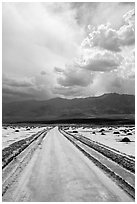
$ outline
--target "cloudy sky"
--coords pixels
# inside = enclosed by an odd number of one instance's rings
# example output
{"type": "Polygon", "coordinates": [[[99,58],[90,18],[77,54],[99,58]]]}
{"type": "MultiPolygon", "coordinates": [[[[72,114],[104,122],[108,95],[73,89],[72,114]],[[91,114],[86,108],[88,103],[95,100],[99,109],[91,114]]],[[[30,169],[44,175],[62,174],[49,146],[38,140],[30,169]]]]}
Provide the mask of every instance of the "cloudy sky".
{"type": "Polygon", "coordinates": [[[71,98],[78,97],[97,96],[106,93],[114,92],[119,93],[134,94],[135,90],[135,33],[134,29],[135,19],[134,3],[76,3],[3,3],[2,8],[2,74],[3,92],[2,90],[3,101],[30,100],[34,99],[39,100],[46,100],[55,97],[60,97],[71,98]]]}

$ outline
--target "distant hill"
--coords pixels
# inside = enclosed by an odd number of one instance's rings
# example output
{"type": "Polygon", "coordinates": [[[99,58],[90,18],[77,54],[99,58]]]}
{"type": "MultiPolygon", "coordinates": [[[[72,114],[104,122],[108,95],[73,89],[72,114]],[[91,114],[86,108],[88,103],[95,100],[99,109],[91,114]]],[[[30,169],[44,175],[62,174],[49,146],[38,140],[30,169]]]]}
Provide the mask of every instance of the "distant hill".
{"type": "Polygon", "coordinates": [[[43,101],[27,101],[17,102],[3,103],[2,106],[2,117],[3,123],[10,122],[33,121],[48,121],[52,120],[73,119],[86,118],[109,117],[115,116],[116,117],[120,117],[135,114],[135,96],[133,95],[122,94],[122,95],[114,93],[110,93],[112,94],[105,94],[101,96],[97,97],[79,98],[70,99],[58,98],[54,98],[49,100],[43,101]]]}

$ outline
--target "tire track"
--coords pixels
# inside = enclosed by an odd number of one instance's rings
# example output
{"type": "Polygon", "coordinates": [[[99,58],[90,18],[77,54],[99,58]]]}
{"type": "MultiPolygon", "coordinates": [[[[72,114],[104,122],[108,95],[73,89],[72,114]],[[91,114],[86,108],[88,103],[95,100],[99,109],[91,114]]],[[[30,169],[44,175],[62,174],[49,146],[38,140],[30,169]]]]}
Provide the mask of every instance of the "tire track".
{"type": "MultiPolygon", "coordinates": [[[[135,178],[134,174],[118,165],[119,164],[113,162],[105,156],[100,154],[100,152],[101,151],[97,151],[97,146],[99,150],[99,145],[96,144],[96,151],[95,150],[95,149],[88,145],[87,146],[88,141],[88,139],[86,144],[85,140],[85,138],[83,143],[81,140],[81,138],[77,138],[76,136],[69,134],[71,133],[66,133],[64,130],[60,129],[58,130],[71,142],[81,151],[91,160],[100,168],[110,177],[124,190],[133,198],[135,199],[135,178]]],[[[111,153],[113,153],[112,151],[111,153]]]]}

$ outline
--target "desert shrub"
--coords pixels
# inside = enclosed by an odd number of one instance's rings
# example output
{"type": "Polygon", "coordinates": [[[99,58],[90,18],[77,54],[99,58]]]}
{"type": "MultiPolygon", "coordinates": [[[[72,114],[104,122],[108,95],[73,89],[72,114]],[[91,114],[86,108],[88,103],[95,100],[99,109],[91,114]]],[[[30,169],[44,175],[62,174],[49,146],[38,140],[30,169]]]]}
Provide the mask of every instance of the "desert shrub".
{"type": "Polygon", "coordinates": [[[119,131],[114,131],[113,134],[120,134],[119,131]]]}
{"type": "Polygon", "coordinates": [[[30,130],[30,128],[25,129],[28,130],[30,130]]]}
{"type": "Polygon", "coordinates": [[[99,130],[99,132],[104,132],[105,130],[106,129],[103,129],[99,130]]]}
{"type": "Polygon", "coordinates": [[[95,130],[94,132],[93,130],[92,134],[96,134],[95,130]]]}
{"type": "Polygon", "coordinates": [[[128,133],[126,134],[128,135],[132,135],[132,133],[130,132],[128,133]]]}
{"type": "Polygon", "coordinates": [[[129,138],[128,137],[124,137],[121,141],[122,142],[131,142],[129,138]]]}
{"type": "Polygon", "coordinates": [[[127,130],[119,130],[122,132],[127,133],[127,130]]]}

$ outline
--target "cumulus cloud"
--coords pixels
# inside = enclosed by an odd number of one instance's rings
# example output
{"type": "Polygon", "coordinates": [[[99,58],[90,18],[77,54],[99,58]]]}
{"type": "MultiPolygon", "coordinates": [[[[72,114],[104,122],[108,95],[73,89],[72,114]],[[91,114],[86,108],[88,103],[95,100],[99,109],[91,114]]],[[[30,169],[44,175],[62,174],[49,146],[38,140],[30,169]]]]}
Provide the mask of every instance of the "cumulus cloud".
{"type": "Polygon", "coordinates": [[[134,54],[134,50],[128,51],[128,56],[125,56],[119,53],[112,52],[104,50],[104,51],[89,52],[84,53],[81,62],[74,63],[70,66],[65,67],[65,69],[60,69],[55,68],[59,75],[58,80],[58,86],[53,90],[57,93],[62,96],[74,97],[75,96],[79,97],[82,96],[84,97],[89,96],[95,96],[100,95],[104,93],[110,93],[110,92],[134,94],[135,92],[135,80],[134,75],[135,77],[134,62],[135,58],[134,54]]]}
{"type": "Polygon", "coordinates": [[[117,69],[122,64],[123,58],[120,54],[107,51],[96,51],[90,52],[89,50],[87,54],[87,52],[83,52],[83,54],[79,61],[78,60],[74,61],[71,65],[66,65],[66,67],[64,69],[57,67],[54,68],[54,71],[59,75],[57,79],[57,82],[60,86],[65,87],[73,87],[75,86],[86,87],[93,82],[94,74],[94,72],[110,72],[117,69]]]}
{"type": "Polygon", "coordinates": [[[115,72],[106,72],[102,73],[96,73],[94,76],[92,83],[85,87],[73,86],[68,87],[60,86],[55,87],[53,91],[61,96],[71,98],[76,97],[80,97],[97,96],[101,95],[105,93],[114,93],[114,92],[122,94],[135,94],[135,79],[130,77],[126,78],[122,76],[119,76],[119,73],[115,72]]]}
{"type": "Polygon", "coordinates": [[[90,28],[91,32],[87,38],[82,42],[82,47],[88,48],[93,47],[98,47],[103,48],[109,50],[118,52],[121,51],[119,44],[119,40],[117,32],[114,29],[110,28],[110,24],[102,25],[104,24],[97,26],[97,28],[96,30],[94,26],[91,30],[91,28],[89,25],[89,30],[90,28]]]}
{"type": "Polygon", "coordinates": [[[127,78],[127,79],[121,76],[119,76],[119,73],[111,72],[106,72],[108,73],[97,74],[95,78],[94,79],[93,83],[90,90],[92,94],[99,95],[100,95],[104,93],[109,93],[114,92],[122,94],[122,93],[127,94],[135,94],[135,80],[133,79],[127,78]]]}
{"type": "Polygon", "coordinates": [[[122,76],[127,79],[130,78],[135,78],[135,54],[134,49],[130,51],[128,49],[128,56],[124,58],[124,59],[120,67],[119,71],[119,75],[122,76]]]}
{"type": "Polygon", "coordinates": [[[113,92],[134,94],[135,90],[134,89],[135,82],[134,75],[135,75],[134,68],[135,67],[134,62],[134,51],[128,52],[128,56],[124,56],[124,54],[117,53],[104,50],[105,51],[91,50],[87,52],[84,51],[81,59],[75,63],[70,66],[66,66],[65,69],[55,68],[56,72],[60,75],[57,80],[59,86],[53,91],[63,96],[70,95],[81,97],[79,95],[85,96],[95,95],[93,96],[100,95],[100,94],[113,92]]]}
{"type": "Polygon", "coordinates": [[[109,50],[111,51],[120,52],[122,48],[120,47],[125,46],[129,46],[134,44],[135,42],[135,21],[134,17],[135,13],[134,9],[128,12],[123,16],[123,20],[124,24],[117,30],[112,28],[110,23],[104,24],[102,24],[96,27],[90,26],[88,27],[90,31],[90,32],[87,38],[82,42],[81,46],[86,48],[89,47],[99,47],[103,49],[109,50]]]}
{"type": "Polygon", "coordinates": [[[69,65],[64,71],[61,69],[59,69],[55,68],[55,70],[59,72],[60,74],[61,72],[61,76],[57,79],[58,84],[62,85],[60,86],[69,87],[78,86],[83,87],[87,86],[92,81],[92,77],[91,73],[88,72],[79,68],[79,66],[75,65],[69,65]]]}
{"type": "Polygon", "coordinates": [[[103,52],[98,51],[98,52],[89,54],[84,56],[83,57],[83,61],[85,61],[81,64],[83,64],[82,68],[87,69],[91,71],[97,71],[101,72],[110,71],[118,68],[118,65],[119,67],[123,59],[123,57],[119,54],[114,53],[106,51],[101,51],[103,52]]]}
{"type": "Polygon", "coordinates": [[[124,18],[125,23],[133,25],[135,24],[135,9],[133,9],[129,11],[123,15],[123,20],[124,18]]]}

